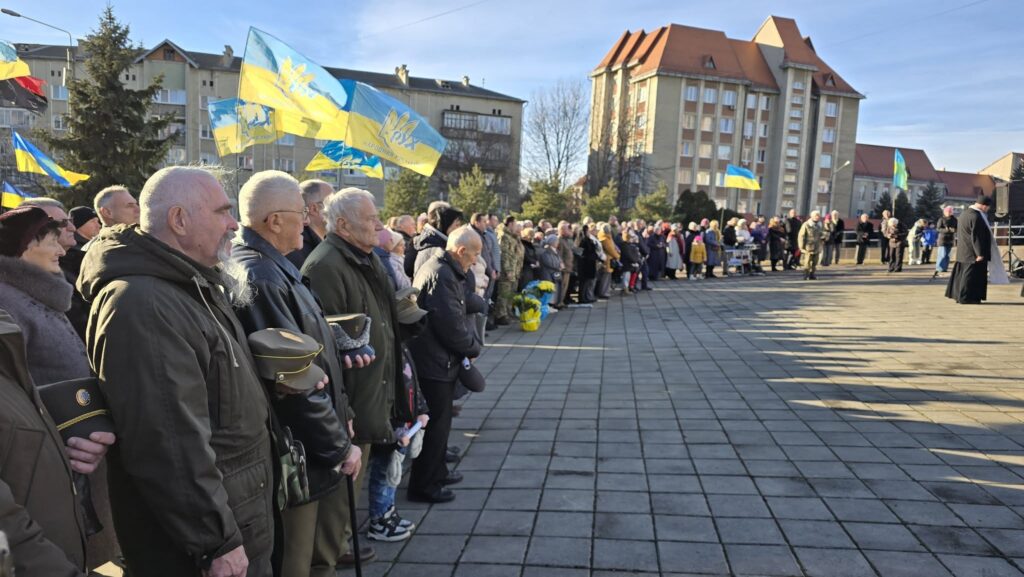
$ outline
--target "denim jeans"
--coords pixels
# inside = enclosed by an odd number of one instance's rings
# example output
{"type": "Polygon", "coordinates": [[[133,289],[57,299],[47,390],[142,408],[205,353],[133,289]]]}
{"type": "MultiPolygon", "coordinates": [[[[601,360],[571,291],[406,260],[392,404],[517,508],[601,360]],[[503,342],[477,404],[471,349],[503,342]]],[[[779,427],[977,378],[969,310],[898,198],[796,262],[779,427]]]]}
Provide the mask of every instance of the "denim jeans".
{"type": "Polygon", "coordinates": [[[391,451],[374,449],[371,453],[368,465],[369,471],[368,499],[369,519],[376,519],[382,517],[395,503],[396,488],[387,485],[387,472],[391,457],[391,451]]]}
{"type": "Polygon", "coordinates": [[[942,246],[938,246],[938,251],[936,263],[936,271],[941,272],[947,272],[949,264],[951,251],[952,247],[942,246]]]}

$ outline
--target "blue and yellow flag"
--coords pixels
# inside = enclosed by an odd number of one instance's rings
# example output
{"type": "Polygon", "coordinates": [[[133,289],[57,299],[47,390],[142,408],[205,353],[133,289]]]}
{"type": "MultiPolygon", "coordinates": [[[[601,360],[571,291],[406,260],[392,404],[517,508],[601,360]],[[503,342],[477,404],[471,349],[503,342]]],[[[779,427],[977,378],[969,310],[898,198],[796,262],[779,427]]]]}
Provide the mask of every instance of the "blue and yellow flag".
{"type": "Polygon", "coordinates": [[[254,28],[250,28],[244,57],[240,72],[238,97],[242,100],[275,109],[277,130],[296,135],[327,140],[345,140],[348,127],[348,109],[351,104],[351,95],[341,83],[324,69],[272,36],[254,28]]]}
{"type": "Polygon", "coordinates": [[[895,149],[894,160],[894,165],[893,186],[898,189],[907,190],[908,172],[904,158],[899,149],[895,149]]]}
{"type": "Polygon", "coordinates": [[[0,39],[0,80],[5,80],[11,78],[26,76],[30,74],[29,66],[23,61],[18,58],[16,48],[10,43],[0,39]]]}
{"type": "Polygon", "coordinates": [[[89,178],[88,175],[72,172],[61,167],[15,131],[12,131],[17,170],[21,172],[35,173],[49,176],[62,186],[69,187],[89,178]]]}
{"type": "Polygon", "coordinates": [[[762,190],[756,176],[750,170],[728,164],[724,184],[727,187],[751,190],[762,190]]]}
{"type": "Polygon", "coordinates": [[[281,132],[277,130],[275,122],[275,111],[268,107],[234,98],[209,102],[208,109],[211,129],[218,151],[218,155],[222,157],[232,154],[238,154],[254,144],[264,144],[273,142],[281,136],[281,132]]]}
{"type": "Polygon", "coordinates": [[[351,147],[373,154],[398,165],[427,176],[432,175],[448,142],[416,112],[401,102],[364,83],[348,80],[340,81],[353,96],[349,112],[348,138],[344,139],[351,147]]]}
{"type": "Polygon", "coordinates": [[[370,177],[383,179],[383,167],[380,158],[346,146],[344,142],[338,141],[331,141],[326,144],[317,154],[306,167],[307,171],[331,170],[337,168],[358,170],[370,177]]]}
{"type": "Polygon", "coordinates": [[[13,209],[18,207],[23,201],[30,198],[34,198],[34,195],[29,194],[22,191],[4,180],[2,187],[2,193],[0,193],[0,207],[13,209]]]}

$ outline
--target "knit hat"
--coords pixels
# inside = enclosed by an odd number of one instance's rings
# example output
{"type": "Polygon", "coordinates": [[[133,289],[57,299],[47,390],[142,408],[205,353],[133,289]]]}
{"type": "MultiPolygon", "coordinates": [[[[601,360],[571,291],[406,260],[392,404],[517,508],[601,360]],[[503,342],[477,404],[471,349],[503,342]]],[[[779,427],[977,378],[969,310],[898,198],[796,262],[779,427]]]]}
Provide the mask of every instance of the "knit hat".
{"type": "Polygon", "coordinates": [[[460,210],[450,207],[442,208],[438,211],[438,230],[444,234],[448,235],[448,231],[452,224],[457,220],[465,221],[464,215],[460,210]]]}
{"type": "Polygon", "coordinates": [[[79,228],[93,219],[98,217],[93,208],[86,206],[81,206],[70,209],[69,216],[76,229],[79,228]]]}
{"type": "Polygon", "coordinates": [[[20,257],[31,243],[48,224],[54,222],[43,209],[36,207],[27,207],[10,210],[0,216],[0,255],[14,257],[20,257]]]}

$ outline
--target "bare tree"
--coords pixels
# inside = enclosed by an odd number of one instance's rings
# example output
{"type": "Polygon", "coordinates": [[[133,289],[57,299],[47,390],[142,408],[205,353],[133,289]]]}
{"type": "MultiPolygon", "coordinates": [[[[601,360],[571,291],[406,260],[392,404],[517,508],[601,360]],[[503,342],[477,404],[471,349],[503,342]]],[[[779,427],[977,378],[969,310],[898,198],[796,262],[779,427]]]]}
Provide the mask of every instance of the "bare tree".
{"type": "Polygon", "coordinates": [[[525,172],[529,179],[571,184],[570,180],[584,172],[588,145],[587,135],[589,99],[580,80],[560,80],[553,86],[535,91],[530,102],[524,133],[525,145],[525,172]]]}

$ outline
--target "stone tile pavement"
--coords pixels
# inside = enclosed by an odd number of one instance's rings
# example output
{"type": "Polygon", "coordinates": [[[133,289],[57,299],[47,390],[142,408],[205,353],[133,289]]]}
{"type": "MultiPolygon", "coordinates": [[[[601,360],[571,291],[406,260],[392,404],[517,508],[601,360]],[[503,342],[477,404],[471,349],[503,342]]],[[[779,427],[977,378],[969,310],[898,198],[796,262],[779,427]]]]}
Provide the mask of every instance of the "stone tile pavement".
{"type": "Polygon", "coordinates": [[[466,476],[453,503],[428,507],[399,499],[399,511],[420,524],[415,536],[403,544],[375,544],[379,559],[365,567],[364,575],[471,577],[574,577],[682,575],[1001,577],[1024,575],[1024,307],[1019,284],[990,288],[990,304],[961,307],[943,298],[941,281],[929,283],[927,266],[890,277],[880,267],[822,269],[819,282],[800,282],[798,273],[699,282],[663,281],[653,291],[551,316],[535,334],[512,328],[495,331],[479,365],[488,375],[488,390],[467,400],[451,440],[466,452],[458,469],[466,476]]]}

